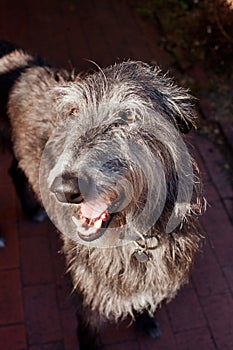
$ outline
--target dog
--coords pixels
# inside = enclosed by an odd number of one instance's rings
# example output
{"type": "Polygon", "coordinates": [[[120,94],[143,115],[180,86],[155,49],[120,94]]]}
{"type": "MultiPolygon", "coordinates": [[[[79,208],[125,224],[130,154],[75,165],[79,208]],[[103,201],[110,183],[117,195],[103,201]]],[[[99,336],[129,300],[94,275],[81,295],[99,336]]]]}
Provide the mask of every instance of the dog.
{"type": "Polygon", "coordinates": [[[127,61],[85,74],[73,74],[52,67],[41,59],[6,42],[1,42],[0,47],[2,52],[0,62],[0,78],[5,117],[10,143],[14,158],[10,173],[27,214],[39,220],[43,218],[43,208],[61,233],[68,270],[72,278],[74,292],[78,300],[79,338],[81,350],[96,349],[101,345],[98,339],[99,329],[106,320],[116,322],[130,316],[136,321],[138,327],[153,337],[159,336],[158,325],[154,317],[155,311],[163,300],[171,300],[183,284],[187,282],[194,252],[198,249],[201,235],[197,217],[202,213],[204,205],[197,165],[186,147],[185,136],[197,122],[195,99],[184,89],[179,87],[158,68],[141,62],[127,61]]]}

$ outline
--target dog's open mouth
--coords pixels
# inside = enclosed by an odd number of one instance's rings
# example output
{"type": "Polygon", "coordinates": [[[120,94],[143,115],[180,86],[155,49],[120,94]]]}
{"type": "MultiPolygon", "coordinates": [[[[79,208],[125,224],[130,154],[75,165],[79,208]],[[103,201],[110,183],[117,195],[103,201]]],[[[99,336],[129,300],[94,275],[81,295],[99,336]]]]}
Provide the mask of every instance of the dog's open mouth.
{"type": "Polygon", "coordinates": [[[99,198],[95,200],[86,201],[82,201],[78,217],[72,216],[72,219],[75,224],[77,228],[77,233],[80,238],[86,241],[92,241],[100,237],[104,232],[104,231],[109,225],[111,221],[114,214],[111,214],[109,211],[112,202],[115,198],[112,197],[106,200],[99,198]]]}

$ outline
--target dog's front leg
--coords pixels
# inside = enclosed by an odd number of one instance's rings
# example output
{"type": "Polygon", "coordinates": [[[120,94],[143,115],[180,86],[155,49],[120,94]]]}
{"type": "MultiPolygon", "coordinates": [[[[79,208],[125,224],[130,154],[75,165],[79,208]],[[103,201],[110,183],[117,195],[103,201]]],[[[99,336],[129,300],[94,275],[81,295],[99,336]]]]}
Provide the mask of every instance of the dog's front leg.
{"type": "Polygon", "coordinates": [[[46,214],[45,212],[38,203],[36,199],[35,195],[32,190],[25,175],[22,170],[18,167],[18,163],[15,157],[13,157],[13,160],[11,166],[9,170],[9,173],[12,179],[17,194],[20,200],[22,208],[25,214],[31,219],[35,221],[41,222],[42,221],[46,218],[46,214]]]}
{"type": "Polygon", "coordinates": [[[146,310],[144,312],[140,314],[138,312],[135,316],[136,322],[136,327],[138,331],[143,332],[150,336],[150,337],[155,338],[159,337],[161,333],[160,330],[159,325],[155,317],[151,317],[146,310]]]}
{"type": "Polygon", "coordinates": [[[100,350],[103,348],[101,342],[99,332],[101,325],[101,321],[98,315],[95,313],[89,310],[90,309],[86,310],[83,307],[81,312],[79,311],[77,312],[78,324],[78,328],[77,332],[80,348],[80,350],[100,350]]]}

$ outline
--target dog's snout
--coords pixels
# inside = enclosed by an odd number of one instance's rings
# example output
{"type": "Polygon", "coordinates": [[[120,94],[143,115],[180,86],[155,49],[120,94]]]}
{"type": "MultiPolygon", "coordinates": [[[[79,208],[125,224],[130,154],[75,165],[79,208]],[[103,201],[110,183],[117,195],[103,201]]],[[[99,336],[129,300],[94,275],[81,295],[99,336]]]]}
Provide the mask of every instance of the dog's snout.
{"type": "Polygon", "coordinates": [[[51,186],[50,189],[56,196],[58,201],[62,202],[63,203],[71,203],[78,204],[82,202],[83,198],[79,188],[79,185],[78,178],[74,176],[70,176],[65,175],[56,177],[51,186]]]}

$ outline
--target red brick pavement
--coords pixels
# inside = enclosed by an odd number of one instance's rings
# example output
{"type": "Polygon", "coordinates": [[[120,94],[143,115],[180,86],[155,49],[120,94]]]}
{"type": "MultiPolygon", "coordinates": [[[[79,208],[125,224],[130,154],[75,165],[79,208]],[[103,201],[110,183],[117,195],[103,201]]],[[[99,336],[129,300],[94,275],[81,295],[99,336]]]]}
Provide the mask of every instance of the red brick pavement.
{"type": "MultiPolygon", "coordinates": [[[[196,155],[205,181],[205,192],[209,203],[208,210],[201,220],[206,238],[202,250],[197,255],[190,282],[169,305],[164,305],[158,310],[157,315],[162,331],[162,336],[157,340],[152,340],[145,336],[136,333],[134,328],[125,322],[117,327],[109,325],[102,334],[107,350],[193,350],[197,348],[201,350],[229,350],[233,348],[233,244],[232,209],[233,193],[226,171],[226,156],[217,145],[201,133],[192,134],[193,151],[196,155]]],[[[9,350],[73,350],[78,349],[77,340],[75,335],[76,325],[75,314],[64,273],[64,258],[58,253],[60,245],[57,234],[53,226],[48,222],[37,224],[30,222],[23,216],[10,179],[7,172],[10,162],[9,154],[0,154],[0,191],[1,195],[0,208],[0,228],[6,240],[6,248],[0,250],[0,349],[9,350]]],[[[90,63],[84,59],[90,59],[102,66],[124,59],[135,59],[158,62],[164,69],[170,68],[168,55],[159,47],[159,35],[152,24],[140,18],[126,0],[66,0],[60,1],[0,0],[0,37],[13,41],[45,57],[51,62],[59,66],[75,67],[79,70],[90,67],[90,63]]],[[[224,120],[220,126],[229,142],[229,148],[232,141],[228,120],[224,120]]],[[[210,106],[204,96],[200,101],[206,120],[210,122],[208,115],[210,106]]],[[[196,68],[194,75],[195,79],[206,79],[200,67],[196,68]]]]}

